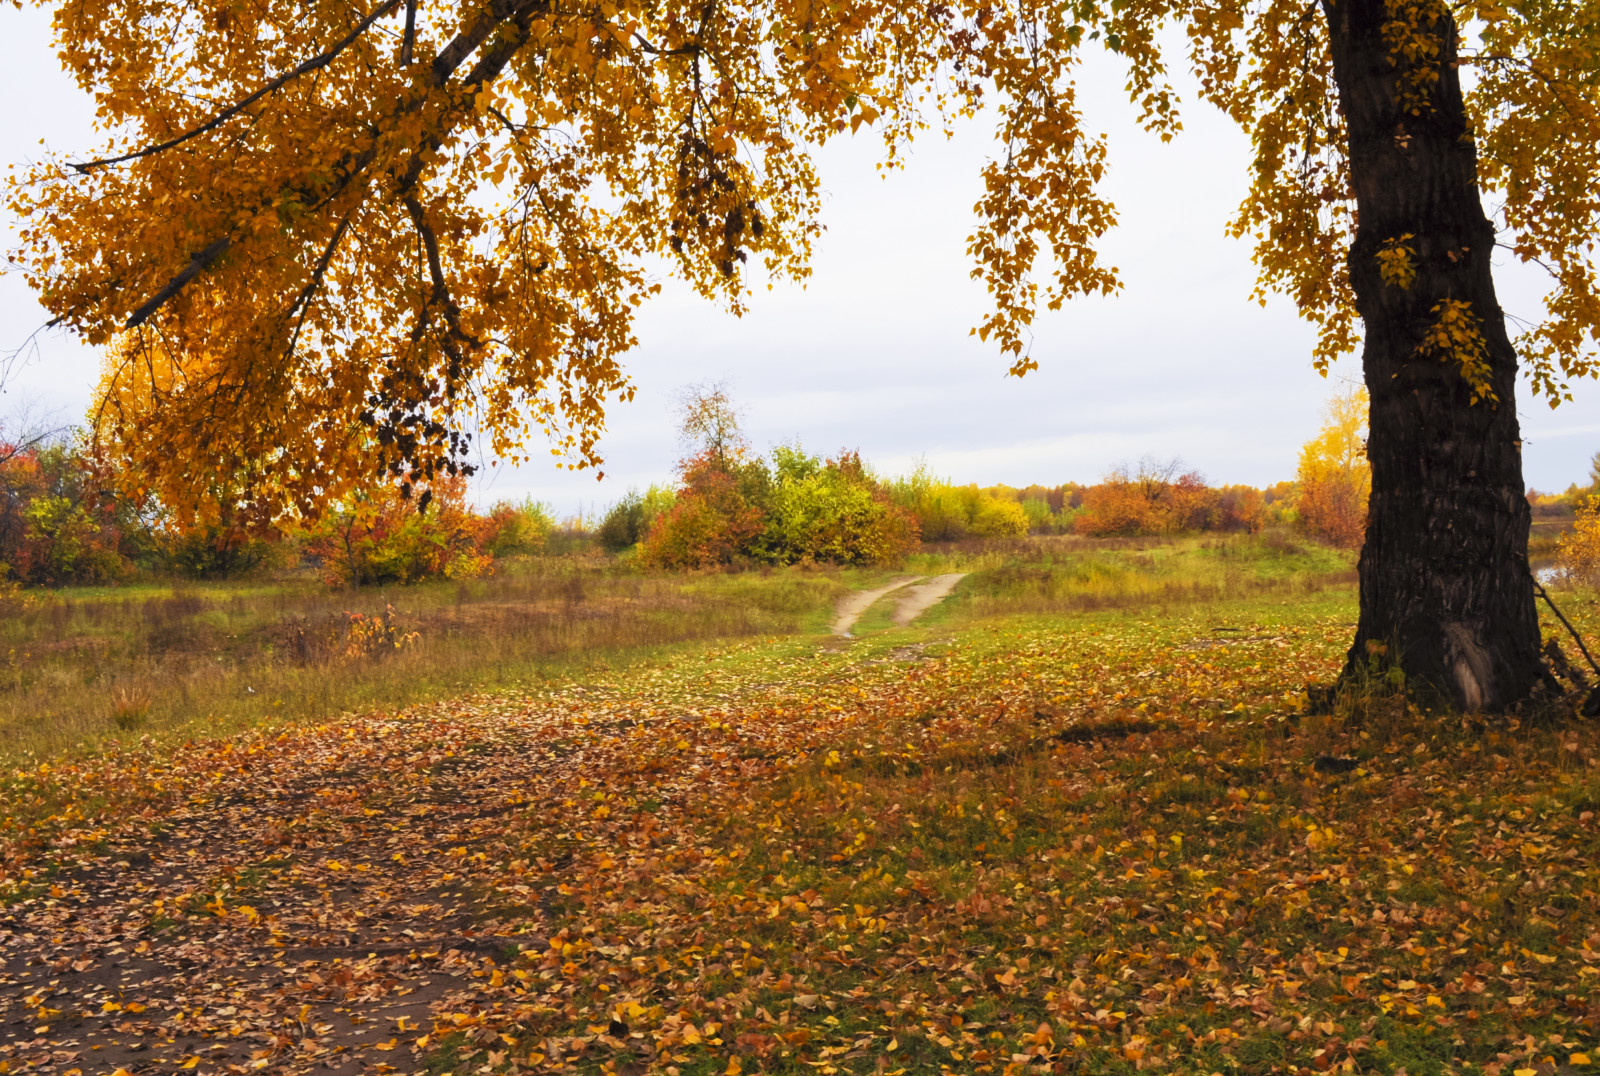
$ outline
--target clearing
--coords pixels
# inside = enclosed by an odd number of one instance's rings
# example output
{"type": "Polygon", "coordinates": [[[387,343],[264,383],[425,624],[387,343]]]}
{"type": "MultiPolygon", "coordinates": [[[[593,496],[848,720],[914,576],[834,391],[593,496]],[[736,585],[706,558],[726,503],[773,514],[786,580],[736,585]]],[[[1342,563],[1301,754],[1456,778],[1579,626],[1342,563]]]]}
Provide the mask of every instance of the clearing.
{"type": "MultiPolygon", "coordinates": [[[[0,1072],[539,1072],[711,1074],[1139,1071],[1584,1072],[1600,1039],[1600,732],[1592,722],[1521,723],[1424,714],[1398,696],[1377,701],[1363,723],[1306,715],[1301,688],[1338,668],[1354,607],[1346,560],[1287,542],[978,548],[910,565],[922,575],[971,573],[967,583],[917,623],[830,648],[824,618],[805,633],[683,645],[549,685],[179,744],[139,741],[19,765],[3,783],[0,1072]]],[[[1587,628],[1596,605],[1569,601],[1587,628]]]]}

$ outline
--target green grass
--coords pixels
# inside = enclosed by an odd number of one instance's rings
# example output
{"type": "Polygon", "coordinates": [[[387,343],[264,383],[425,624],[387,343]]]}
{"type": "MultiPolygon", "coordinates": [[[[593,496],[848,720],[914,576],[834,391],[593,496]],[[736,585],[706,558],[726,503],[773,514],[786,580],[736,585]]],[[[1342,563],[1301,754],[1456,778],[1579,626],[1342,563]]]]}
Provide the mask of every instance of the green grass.
{"type": "Polygon", "coordinates": [[[895,645],[917,645],[958,623],[1018,612],[1059,613],[1182,607],[1250,594],[1302,598],[1344,586],[1350,574],[1348,555],[1272,535],[1254,538],[1089,540],[1068,537],[970,543],[916,555],[904,568],[800,568],[686,575],[648,574],[626,560],[597,557],[530,558],[503,564],[498,575],[479,580],[343,591],[306,578],[222,583],[164,584],[22,593],[0,609],[0,761],[87,751],[108,740],[189,738],[298,721],[321,721],[364,708],[395,708],[474,692],[601,677],[631,663],[692,655],[708,641],[752,637],[810,638],[826,632],[836,600],[848,590],[871,588],[900,573],[970,572],[954,594],[906,630],[891,625],[895,593],[868,610],[855,634],[890,634],[895,645]],[[386,617],[395,637],[416,636],[403,646],[352,646],[351,615],[386,617]]]}
{"type": "Polygon", "coordinates": [[[505,564],[498,575],[478,580],[344,591],[310,580],[89,588],[21,593],[0,608],[0,760],[90,750],[106,740],[221,735],[243,728],[297,721],[320,721],[367,708],[393,708],[488,689],[505,689],[599,673],[622,663],[712,639],[819,631],[857,573],[833,570],[650,576],[623,563],[600,558],[539,558],[505,564]],[[396,636],[416,636],[403,646],[352,646],[351,613],[386,618],[391,605],[396,636]]]}

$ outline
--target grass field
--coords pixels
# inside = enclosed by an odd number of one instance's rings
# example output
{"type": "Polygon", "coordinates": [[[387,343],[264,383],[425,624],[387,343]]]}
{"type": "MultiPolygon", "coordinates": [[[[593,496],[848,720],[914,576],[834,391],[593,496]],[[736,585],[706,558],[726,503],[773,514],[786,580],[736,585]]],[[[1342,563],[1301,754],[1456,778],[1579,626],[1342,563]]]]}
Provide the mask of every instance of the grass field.
{"type": "MultiPolygon", "coordinates": [[[[642,644],[505,690],[193,744],[124,744],[103,754],[14,769],[5,786],[0,875],[15,938],[32,937],[42,968],[1,1018],[36,1038],[0,1045],[0,1065],[43,1056],[60,1071],[252,1071],[562,1072],[726,1076],[765,1073],[1463,1073],[1539,1076],[1590,1071],[1600,1041],[1600,730],[1592,720],[1483,718],[1424,711],[1394,693],[1336,717],[1308,714],[1304,688],[1333,676],[1350,641],[1355,601],[1348,556],[1270,536],[1225,541],[977,544],[926,553],[911,570],[971,572],[949,601],[909,628],[893,628],[880,608],[848,640],[820,634],[834,593],[886,575],[803,573],[636,582],[728,602],[744,588],[791,595],[766,606],[790,627],[642,644]],[[98,985],[99,937],[118,952],[144,945],[113,997],[98,985]]],[[[1584,631],[1600,622],[1593,594],[1556,596],[1584,631]]]]}
{"type": "Polygon", "coordinates": [[[111,738],[212,736],[266,724],[327,719],[343,712],[405,705],[488,688],[507,688],[580,674],[641,651],[701,640],[819,629],[850,575],[836,572],[671,577],[646,575],[599,557],[513,561],[489,579],[343,592],[311,580],[27,592],[0,606],[0,758],[51,754],[111,738]]]}
{"type": "MultiPolygon", "coordinates": [[[[53,754],[110,738],[214,735],[267,724],[327,718],[363,708],[391,708],[484,689],[509,688],[606,670],[642,652],[715,639],[821,632],[841,594],[890,575],[887,571],[816,569],[686,576],[646,574],[621,561],[597,557],[530,558],[511,562],[489,579],[343,592],[310,579],[30,592],[0,602],[0,758],[53,754]]],[[[1291,595],[1351,578],[1348,557],[1277,536],[1201,541],[1039,539],[952,547],[919,555],[908,567],[916,572],[971,571],[973,576],[936,619],[1021,611],[1157,608],[1247,593],[1291,595]]]]}

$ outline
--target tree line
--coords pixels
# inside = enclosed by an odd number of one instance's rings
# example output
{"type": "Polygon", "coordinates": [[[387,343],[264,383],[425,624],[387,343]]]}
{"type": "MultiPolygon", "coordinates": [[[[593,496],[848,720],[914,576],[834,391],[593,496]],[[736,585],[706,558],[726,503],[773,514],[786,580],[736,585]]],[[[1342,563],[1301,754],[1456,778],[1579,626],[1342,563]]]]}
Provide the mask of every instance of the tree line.
{"type": "Polygon", "coordinates": [[[1214,486],[1176,459],[1147,458],[1114,469],[1097,483],[1024,486],[956,484],[920,464],[905,476],[881,477],[853,450],[825,458],[788,443],[763,454],[752,452],[727,393],[718,387],[685,397],[681,426],[685,449],[674,484],[632,491],[596,518],[558,521],[550,506],[530,500],[474,507],[465,475],[438,481],[424,510],[383,480],[362,484],[315,517],[283,516],[266,525],[229,512],[227,502],[215,499],[204,513],[174,513],[130,474],[69,435],[0,438],[0,583],[45,586],[112,584],[161,575],[215,579],[262,570],[302,569],[336,585],[408,583],[430,578],[467,579],[490,572],[502,558],[596,549],[635,556],[642,566],[665,569],[792,563],[875,564],[899,562],[923,544],[1070,534],[1093,538],[1257,531],[1290,524],[1334,545],[1352,546],[1360,540],[1368,481],[1360,447],[1362,403],[1355,395],[1335,398],[1323,429],[1305,446],[1296,479],[1260,489],[1245,485],[1214,486]]]}

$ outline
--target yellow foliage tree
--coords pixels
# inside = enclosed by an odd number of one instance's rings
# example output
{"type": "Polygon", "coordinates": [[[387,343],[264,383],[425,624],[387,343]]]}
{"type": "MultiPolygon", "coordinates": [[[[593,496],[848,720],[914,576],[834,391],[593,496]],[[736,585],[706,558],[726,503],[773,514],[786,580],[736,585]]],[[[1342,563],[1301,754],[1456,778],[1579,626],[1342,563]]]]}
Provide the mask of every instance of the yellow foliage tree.
{"type": "Polygon", "coordinates": [[[1600,295],[1589,245],[1600,217],[1600,41],[1589,3],[1509,4],[1488,0],[1089,0],[1075,4],[792,0],[435,0],[266,0],[250,5],[197,5],[181,0],[35,0],[54,8],[58,55],[95,100],[108,141],[95,159],[49,154],[14,176],[7,203],[22,222],[14,259],[55,317],[98,344],[132,332],[137,353],[159,344],[187,373],[136,428],[179,472],[252,476],[252,504],[337,501],[347,468],[377,470],[420,487],[466,466],[469,429],[486,430],[496,455],[518,458],[541,426],[568,460],[594,465],[607,401],[632,396],[619,358],[634,344],[633,314],[655,287],[643,267],[662,255],[700,292],[742,310],[750,257],[773,278],[803,279],[822,222],[813,148],[844,133],[873,130],[896,165],[913,135],[982,113],[996,121],[1002,150],[985,163],[969,253],[993,303],[975,329],[1024,373],[1036,366],[1025,346],[1038,307],[1120,286],[1095,249],[1117,214],[1100,189],[1108,148],[1080,112],[1076,75],[1088,49],[1104,49],[1127,68],[1127,87],[1145,125],[1165,140],[1181,129],[1163,41],[1181,40],[1202,96],[1240,123],[1254,146],[1250,188],[1232,228],[1254,241],[1262,289],[1285,291],[1318,327],[1317,364],[1361,343],[1373,408],[1374,518],[1386,555],[1367,562],[1354,666],[1372,639],[1396,641],[1414,677],[1438,681],[1469,706],[1517,701],[1541,675],[1532,591],[1523,568],[1527,526],[1512,394],[1518,365],[1490,279],[1496,242],[1553,272],[1547,319],[1521,338],[1534,389],[1559,400],[1570,377],[1594,374],[1600,295]]]}
{"type": "Polygon", "coordinates": [[[1297,475],[1295,505],[1302,527],[1330,543],[1347,548],[1359,547],[1365,531],[1372,472],[1366,456],[1366,431],[1369,402],[1367,391],[1360,387],[1335,395],[1328,403],[1322,428],[1301,450],[1297,475]]]}
{"type": "Polygon", "coordinates": [[[1594,585],[1600,582],[1600,495],[1589,494],[1578,511],[1572,528],[1557,540],[1557,566],[1568,580],[1594,585]]]}

